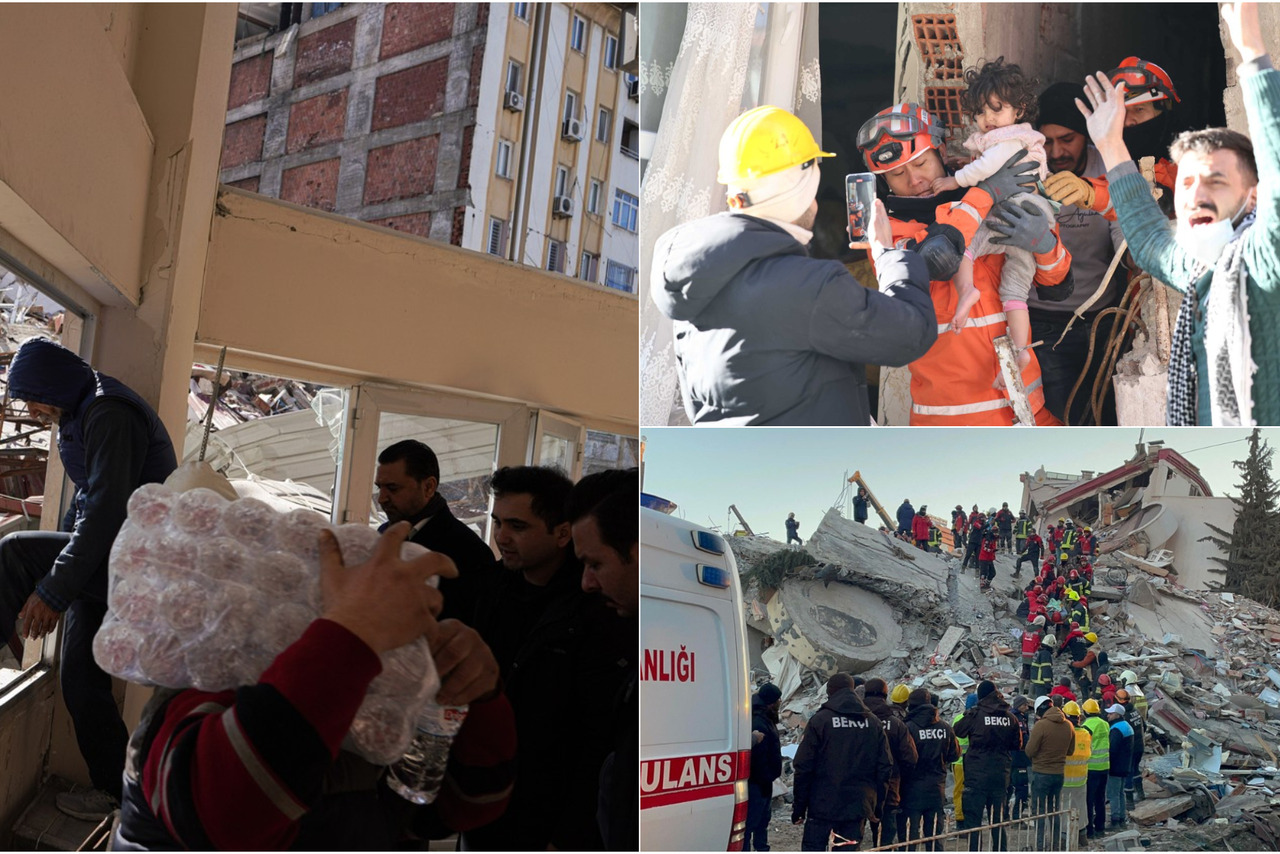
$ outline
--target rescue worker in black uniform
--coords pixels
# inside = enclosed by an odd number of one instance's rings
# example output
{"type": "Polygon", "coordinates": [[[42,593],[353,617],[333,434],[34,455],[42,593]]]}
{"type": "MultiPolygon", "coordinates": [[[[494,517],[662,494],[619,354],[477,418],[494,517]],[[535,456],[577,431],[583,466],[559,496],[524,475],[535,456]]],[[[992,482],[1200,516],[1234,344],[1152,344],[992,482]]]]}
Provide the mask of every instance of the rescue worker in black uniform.
{"type": "Polygon", "coordinates": [[[876,816],[878,802],[893,771],[893,761],[884,727],[853,691],[853,676],[838,671],[829,678],[827,684],[828,699],[809,721],[793,762],[794,776],[793,824],[805,824],[801,850],[825,851],[832,831],[841,837],[860,844],[865,821],[876,816]]]}
{"type": "Polygon", "coordinates": [[[1027,538],[1029,537],[1033,529],[1032,523],[1025,511],[1020,511],[1017,519],[1014,525],[1014,535],[1015,553],[1020,555],[1023,553],[1027,538]]]}
{"type": "MultiPolygon", "coordinates": [[[[1012,765],[1012,752],[1023,748],[1021,730],[1007,703],[991,681],[983,680],[977,687],[978,703],[956,722],[954,730],[958,738],[968,738],[968,746],[963,760],[964,780],[962,808],[965,819],[962,829],[981,828],[985,812],[991,825],[1005,820],[1012,765]]],[[[991,850],[1005,850],[1006,839],[1003,829],[993,826],[991,850]]],[[[979,832],[969,833],[969,851],[979,850],[979,832]]]]}
{"type": "MultiPolygon", "coordinates": [[[[905,722],[917,752],[917,761],[912,769],[903,772],[901,782],[901,813],[908,819],[908,839],[926,838],[941,833],[945,795],[945,783],[949,766],[961,757],[959,745],[951,726],[939,719],[937,708],[926,688],[917,688],[909,693],[907,714],[905,722]]],[[[925,850],[939,850],[941,846],[935,841],[921,844],[925,850]]]]}
{"type": "Polygon", "coordinates": [[[888,738],[894,767],[886,787],[885,796],[880,802],[877,819],[873,824],[873,837],[877,846],[891,845],[905,835],[906,825],[906,815],[900,811],[900,779],[913,769],[917,759],[917,750],[899,711],[889,704],[887,698],[887,683],[881,678],[876,677],[868,680],[864,687],[864,701],[869,711],[881,720],[888,738]]]}
{"type": "Polygon", "coordinates": [[[1049,695],[1053,688],[1053,653],[1056,642],[1053,636],[1047,635],[1042,639],[1031,665],[1031,682],[1033,699],[1049,695]]]}

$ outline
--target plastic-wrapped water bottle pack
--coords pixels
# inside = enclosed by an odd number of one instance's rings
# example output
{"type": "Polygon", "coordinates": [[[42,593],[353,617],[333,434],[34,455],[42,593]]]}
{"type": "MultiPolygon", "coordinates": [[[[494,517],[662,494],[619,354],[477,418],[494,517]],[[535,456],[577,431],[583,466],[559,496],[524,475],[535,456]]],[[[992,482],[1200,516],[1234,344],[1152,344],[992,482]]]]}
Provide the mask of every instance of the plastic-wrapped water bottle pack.
{"type": "MultiPolygon", "coordinates": [[[[128,502],[128,517],[114,543],[109,560],[109,610],[93,644],[95,659],[104,670],[125,680],[167,687],[218,691],[254,684],[279,653],[298,639],[321,610],[318,532],[329,527],[336,535],[347,567],[368,560],[379,535],[362,524],[329,526],[320,515],[303,509],[285,513],[251,497],[230,501],[208,488],[176,492],[161,484],[147,484],[135,491],[128,502]]],[[[417,715],[440,685],[425,638],[382,655],[383,670],[370,686],[344,745],[377,764],[390,764],[403,755],[412,740],[417,715]]],[[[407,559],[425,550],[407,542],[401,554],[407,559]]]]}

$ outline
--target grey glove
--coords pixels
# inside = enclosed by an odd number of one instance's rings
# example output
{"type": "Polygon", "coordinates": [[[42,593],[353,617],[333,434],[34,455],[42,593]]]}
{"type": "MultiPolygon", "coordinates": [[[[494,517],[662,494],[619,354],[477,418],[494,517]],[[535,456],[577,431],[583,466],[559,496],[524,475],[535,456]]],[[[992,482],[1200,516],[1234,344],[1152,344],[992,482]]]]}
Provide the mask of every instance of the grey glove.
{"type": "Polygon", "coordinates": [[[1008,159],[1003,166],[989,177],[979,182],[976,187],[988,193],[994,206],[1018,193],[1034,191],[1035,183],[1038,177],[1039,166],[1034,160],[1026,159],[1027,151],[1024,147],[1008,159]]]}
{"type": "Polygon", "coordinates": [[[1052,230],[1054,222],[1031,203],[1026,201],[1020,204],[1010,201],[1004,201],[987,217],[986,224],[991,231],[1000,236],[991,238],[992,243],[1024,249],[1036,254],[1043,254],[1052,250],[1057,240],[1052,230]]]}

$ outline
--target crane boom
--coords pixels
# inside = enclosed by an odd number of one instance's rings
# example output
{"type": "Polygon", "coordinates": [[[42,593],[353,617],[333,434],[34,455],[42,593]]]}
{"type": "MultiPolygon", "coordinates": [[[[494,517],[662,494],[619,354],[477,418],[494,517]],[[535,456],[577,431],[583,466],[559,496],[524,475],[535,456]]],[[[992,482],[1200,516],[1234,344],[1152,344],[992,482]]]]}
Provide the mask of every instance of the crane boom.
{"type": "Polygon", "coordinates": [[[896,530],[897,526],[897,522],[891,518],[875,497],[872,491],[867,485],[860,475],[860,471],[855,471],[849,479],[849,483],[855,483],[860,487],[866,491],[869,500],[880,517],[887,527],[892,531],[896,530]]]}
{"type": "Polygon", "coordinates": [[[751,536],[754,536],[754,533],[745,519],[736,507],[737,506],[732,504],[728,507],[738,519],[746,533],[751,536]]]}

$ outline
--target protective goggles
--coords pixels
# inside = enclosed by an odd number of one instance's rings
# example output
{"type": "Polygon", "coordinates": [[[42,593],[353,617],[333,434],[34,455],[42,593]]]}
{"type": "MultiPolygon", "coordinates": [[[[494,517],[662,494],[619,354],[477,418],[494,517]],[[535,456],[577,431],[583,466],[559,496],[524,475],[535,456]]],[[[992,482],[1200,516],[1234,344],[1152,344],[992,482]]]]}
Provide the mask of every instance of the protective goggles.
{"type": "Polygon", "coordinates": [[[1171,107],[1173,103],[1180,103],[1180,99],[1167,76],[1153,69],[1146,62],[1136,66],[1123,66],[1110,72],[1109,77],[1113,84],[1126,83],[1125,103],[1136,104],[1163,101],[1171,101],[1165,107],[1171,107]]]}
{"type": "Polygon", "coordinates": [[[874,116],[863,124],[859,130],[856,139],[856,144],[859,149],[868,149],[876,145],[884,136],[894,140],[909,141],[922,132],[929,132],[930,128],[918,115],[907,113],[895,113],[874,116]]]}

